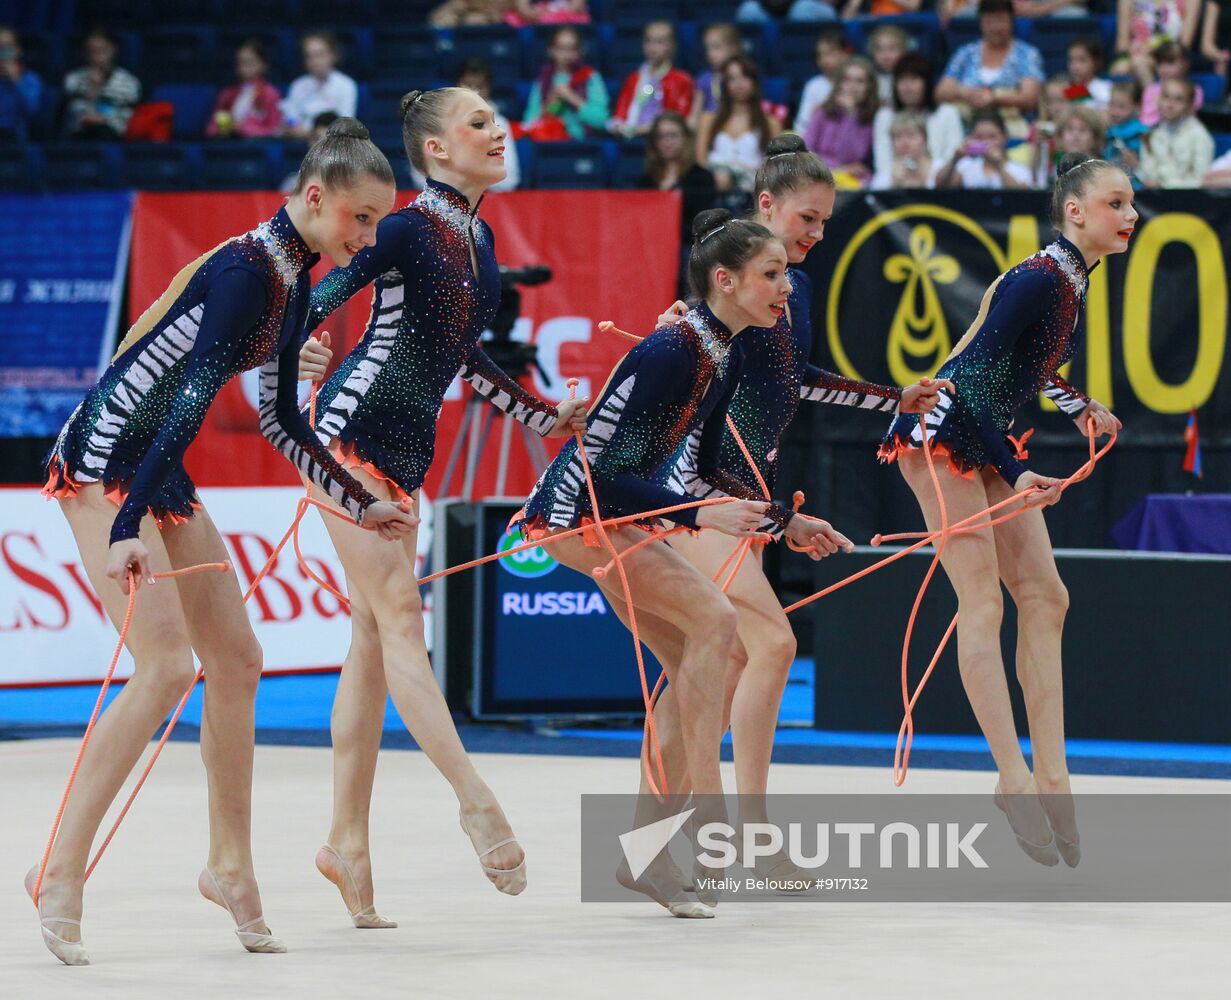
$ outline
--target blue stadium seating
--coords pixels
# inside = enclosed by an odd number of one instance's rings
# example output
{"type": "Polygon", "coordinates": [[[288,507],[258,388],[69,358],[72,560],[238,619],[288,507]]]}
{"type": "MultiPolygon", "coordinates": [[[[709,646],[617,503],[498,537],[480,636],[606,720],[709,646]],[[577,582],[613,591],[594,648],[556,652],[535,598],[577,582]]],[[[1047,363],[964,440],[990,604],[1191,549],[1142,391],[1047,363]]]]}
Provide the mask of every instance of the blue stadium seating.
{"type": "Polygon", "coordinates": [[[150,29],[142,34],[142,68],[140,79],[146,88],[162,83],[193,83],[211,79],[215,68],[216,32],[211,28],[172,27],[150,29]]]}
{"type": "Polygon", "coordinates": [[[1192,73],[1191,77],[1193,81],[1203,92],[1203,100],[1205,104],[1213,104],[1221,101],[1226,92],[1226,77],[1213,73],[1192,73]]]}
{"type": "Polygon", "coordinates": [[[30,156],[38,147],[13,144],[2,144],[0,148],[0,190],[7,192],[27,191],[31,188],[34,171],[30,156]]]}
{"type": "Polygon", "coordinates": [[[602,142],[589,141],[585,142],[541,142],[536,147],[533,179],[535,187],[561,189],[600,189],[608,187],[610,182],[607,156],[602,142]]]}
{"type": "Polygon", "coordinates": [[[123,186],[140,190],[163,191],[193,190],[197,185],[199,154],[196,145],[184,143],[127,143],[122,146],[123,166],[121,172],[123,186]]]}
{"type": "Polygon", "coordinates": [[[393,170],[397,187],[400,190],[412,189],[417,187],[411,174],[408,160],[402,143],[395,145],[381,147],[393,170]]]}
{"type": "Polygon", "coordinates": [[[630,140],[625,142],[612,142],[610,151],[613,159],[612,176],[615,188],[635,188],[638,180],[645,173],[646,163],[646,142],[642,140],[630,140]]]}
{"type": "MultiPolygon", "coordinates": [[[[200,149],[199,178],[201,188],[208,190],[259,190],[276,188],[284,175],[298,166],[298,157],[292,164],[284,165],[281,144],[274,142],[246,141],[218,141],[203,143],[200,149]]],[[[303,146],[299,144],[301,156],[303,146]]]]}
{"type": "Polygon", "coordinates": [[[436,75],[448,80],[454,80],[461,63],[466,59],[474,57],[482,58],[490,65],[494,80],[513,81],[520,75],[522,55],[520,34],[517,29],[506,25],[493,25],[462,28],[440,33],[437,43],[436,75]]]}
{"type": "Polygon", "coordinates": [[[98,190],[116,187],[121,165],[118,143],[55,143],[43,147],[44,159],[39,179],[42,185],[55,190],[98,190]]]}
{"type": "Polygon", "coordinates": [[[169,101],[174,107],[174,134],[177,138],[192,139],[201,137],[211,114],[219,91],[211,85],[198,83],[160,84],[149,97],[155,101],[169,101]]]}
{"type": "Polygon", "coordinates": [[[1213,136],[1215,143],[1215,158],[1219,157],[1231,150],[1231,133],[1218,133],[1213,136]]]}
{"type": "Polygon", "coordinates": [[[407,90],[422,81],[421,86],[433,79],[436,59],[436,35],[432,29],[420,26],[382,29],[374,40],[371,77],[374,81],[399,79],[405,82],[407,90]]]}

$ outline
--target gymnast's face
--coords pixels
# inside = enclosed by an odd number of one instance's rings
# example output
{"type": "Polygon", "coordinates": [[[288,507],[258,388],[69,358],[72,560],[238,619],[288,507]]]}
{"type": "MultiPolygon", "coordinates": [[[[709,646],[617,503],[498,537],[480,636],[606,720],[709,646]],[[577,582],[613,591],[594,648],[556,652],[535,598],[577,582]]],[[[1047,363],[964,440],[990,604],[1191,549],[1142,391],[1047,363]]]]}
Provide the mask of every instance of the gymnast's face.
{"type": "Polygon", "coordinates": [[[1098,171],[1087,185],[1081,198],[1070,198],[1066,204],[1066,218],[1076,229],[1077,241],[1086,254],[1094,253],[1100,256],[1110,253],[1120,253],[1126,250],[1138,218],[1138,213],[1133,204],[1134,193],[1130,182],[1121,170],[1109,167],[1098,171]]]}
{"type": "Polygon", "coordinates": [[[327,187],[318,182],[311,182],[306,185],[303,195],[311,211],[311,231],[302,234],[312,249],[328,256],[339,266],[346,266],[361,249],[375,244],[377,224],[392,211],[396,195],[395,185],[369,175],[348,187],[327,187]]]}
{"type": "Polygon", "coordinates": [[[802,262],[812,247],[823,239],[825,225],[832,215],[836,194],[833,186],[820,183],[811,183],[777,197],[765,190],[758,195],[759,221],[779,238],[785,248],[789,262],[794,264],[802,262]]]}
{"type": "Polygon", "coordinates": [[[781,242],[777,239],[766,242],[740,269],[715,268],[711,290],[723,300],[722,312],[733,320],[732,329],[736,331],[748,326],[773,327],[785,311],[788,298],[792,289],[786,273],[787,255],[781,242]]]}
{"type": "Polygon", "coordinates": [[[425,144],[428,161],[438,163],[472,184],[486,188],[503,180],[506,175],[504,152],[507,134],[495,121],[495,112],[485,99],[472,92],[466,92],[455,99],[445,116],[444,136],[429,138],[425,144]]]}

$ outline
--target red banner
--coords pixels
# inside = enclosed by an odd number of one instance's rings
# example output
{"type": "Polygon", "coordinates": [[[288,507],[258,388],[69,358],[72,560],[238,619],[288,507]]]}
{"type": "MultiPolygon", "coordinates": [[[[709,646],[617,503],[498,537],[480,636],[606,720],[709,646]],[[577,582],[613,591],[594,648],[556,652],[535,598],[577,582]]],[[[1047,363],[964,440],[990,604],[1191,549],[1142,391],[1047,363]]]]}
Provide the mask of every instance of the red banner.
{"type": "MultiPolygon", "coordinates": [[[[581,378],[580,393],[594,395],[630,344],[616,335],[600,333],[596,324],[609,318],[624,329],[650,331],[657,317],[673,300],[679,253],[679,201],[673,192],[508,192],[487,198],[480,214],[493,227],[500,263],[515,267],[546,263],[554,278],[544,285],[522,289],[522,315],[513,336],[537,343],[540,361],[553,382],[549,388],[534,374],[529,388],[546,399],[564,398],[566,378],[581,378]]],[[[281,195],[264,193],[139,194],[135,205],[129,311],[135,319],[164,289],[178,269],[201,253],[273,215],[281,204],[281,195]]],[[[187,458],[188,472],[201,485],[272,485],[297,483],[296,471],[266,443],[257,430],[254,372],[229,384],[219,396],[187,458]]],[[[463,414],[464,394],[455,383],[447,398],[438,424],[436,461],[426,483],[427,494],[434,497],[463,414]]],[[[371,294],[364,290],[327,321],[337,359],[359,339],[368,319],[371,294]]],[[[533,485],[535,474],[515,434],[506,492],[521,496],[533,485]]],[[[497,440],[494,433],[475,483],[478,497],[494,488],[497,440]]],[[[327,271],[327,261],[312,273],[315,282],[327,271]]],[[[414,194],[403,193],[397,203],[405,204],[414,194]]],[[[457,476],[451,493],[461,486],[457,476]]]]}

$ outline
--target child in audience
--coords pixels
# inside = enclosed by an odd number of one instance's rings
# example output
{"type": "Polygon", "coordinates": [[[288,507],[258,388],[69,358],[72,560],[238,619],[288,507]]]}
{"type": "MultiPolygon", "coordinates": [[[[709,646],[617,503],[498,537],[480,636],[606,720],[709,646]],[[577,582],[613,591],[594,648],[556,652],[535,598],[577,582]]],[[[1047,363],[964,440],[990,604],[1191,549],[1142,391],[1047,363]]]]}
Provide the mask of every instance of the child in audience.
{"type": "Polygon", "coordinates": [[[804,133],[817,109],[831,97],[834,82],[844,62],[851,52],[842,28],[825,28],[818,36],[815,48],[816,64],[820,72],[805,84],[793,130],[800,134],[804,133]]]}
{"type": "Polygon", "coordinates": [[[1134,78],[1113,84],[1107,112],[1109,122],[1103,158],[1121,168],[1131,180],[1135,188],[1141,188],[1141,181],[1137,174],[1139,169],[1143,138],[1150,130],[1139,118],[1141,85],[1134,78]]]}
{"type": "MultiPolygon", "coordinates": [[[[1160,104],[1161,90],[1166,81],[1176,79],[1189,79],[1190,61],[1187,51],[1175,41],[1167,41],[1157,47],[1149,64],[1134,64],[1135,74],[1143,87],[1140,118],[1146,126],[1154,127],[1161,119],[1160,104]]],[[[1204,98],[1201,89],[1196,89],[1193,112],[1200,109],[1204,98]]]]}
{"type": "Polygon", "coordinates": [[[1141,159],[1141,174],[1147,188],[1199,188],[1214,159],[1214,141],[1207,129],[1194,115],[1196,86],[1184,77],[1164,81],[1159,101],[1160,122],[1147,137],[1141,159]]]}

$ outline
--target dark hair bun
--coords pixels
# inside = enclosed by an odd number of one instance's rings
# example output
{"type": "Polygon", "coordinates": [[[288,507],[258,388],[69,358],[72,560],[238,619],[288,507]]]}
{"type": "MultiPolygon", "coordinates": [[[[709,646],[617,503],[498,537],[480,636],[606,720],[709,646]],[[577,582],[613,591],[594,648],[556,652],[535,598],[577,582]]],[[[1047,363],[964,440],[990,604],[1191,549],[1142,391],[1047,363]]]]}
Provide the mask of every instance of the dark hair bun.
{"type": "Polygon", "coordinates": [[[769,142],[766,151],[766,156],[768,157],[780,154],[797,153],[807,152],[807,147],[803,137],[795,133],[788,133],[779,134],[769,142]]]}
{"type": "Polygon", "coordinates": [[[1066,153],[1061,159],[1056,169],[1056,176],[1058,180],[1071,170],[1083,163],[1094,159],[1094,157],[1080,153],[1066,153]]]}
{"type": "Polygon", "coordinates": [[[325,138],[347,138],[363,140],[369,140],[370,136],[367,128],[358,119],[351,117],[339,117],[328,126],[325,133],[325,138]]]}
{"type": "Polygon", "coordinates": [[[399,120],[404,121],[411,108],[423,95],[424,91],[420,90],[412,90],[404,95],[401,99],[399,106],[399,120]]]}
{"type": "Polygon", "coordinates": [[[713,208],[701,212],[693,219],[692,230],[693,241],[696,242],[706,235],[717,229],[733,217],[731,212],[724,208],[713,208]]]}

